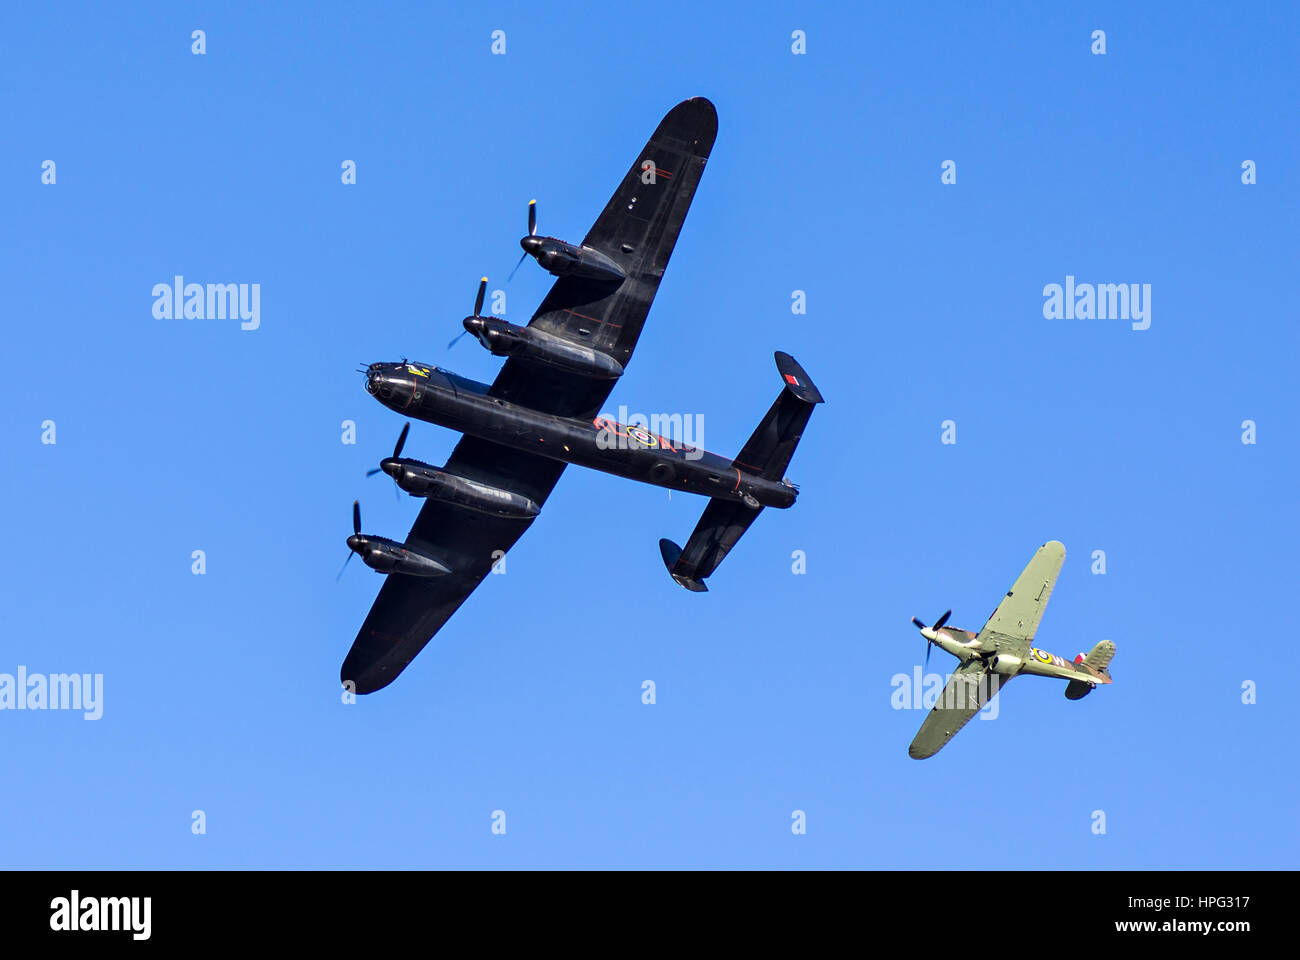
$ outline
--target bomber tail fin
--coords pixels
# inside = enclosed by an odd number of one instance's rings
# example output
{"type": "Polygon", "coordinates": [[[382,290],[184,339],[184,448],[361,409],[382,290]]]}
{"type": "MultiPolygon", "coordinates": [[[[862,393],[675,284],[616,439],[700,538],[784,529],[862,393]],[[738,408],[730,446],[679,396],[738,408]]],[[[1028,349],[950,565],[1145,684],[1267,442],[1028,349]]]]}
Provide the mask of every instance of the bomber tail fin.
{"type": "Polygon", "coordinates": [[[733,462],[735,468],[770,479],[781,480],[815,405],[824,402],[821,394],[801,366],[788,354],[778,351],[775,355],[776,364],[783,381],[783,390],[733,462]]]}

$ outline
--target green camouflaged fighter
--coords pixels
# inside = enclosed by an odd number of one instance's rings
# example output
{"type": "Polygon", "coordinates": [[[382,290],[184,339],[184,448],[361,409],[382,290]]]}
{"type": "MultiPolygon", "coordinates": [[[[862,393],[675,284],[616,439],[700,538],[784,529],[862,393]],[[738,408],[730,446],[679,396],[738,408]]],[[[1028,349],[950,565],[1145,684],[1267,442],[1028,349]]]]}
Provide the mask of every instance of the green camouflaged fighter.
{"type": "Polygon", "coordinates": [[[977,633],[945,626],[952,610],[946,611],[932,627],[912,618],[927,643],[926,664],[932,646],[938,646],[961,661],[909,747],[909,755],[917,760],[933,756],[1016,675],[1028,674],[1069,680],[1064,694],[1068,699],[1079,700],[1099,685],[1113,682],[1107,666],[1117,650],[1113,642],[1103,639],[1087,655],[1079,654],[1072,663],[1031,645],[1065,558],[1064,544],[1054,540],[1041,546],[982,629],[977,633]]]}

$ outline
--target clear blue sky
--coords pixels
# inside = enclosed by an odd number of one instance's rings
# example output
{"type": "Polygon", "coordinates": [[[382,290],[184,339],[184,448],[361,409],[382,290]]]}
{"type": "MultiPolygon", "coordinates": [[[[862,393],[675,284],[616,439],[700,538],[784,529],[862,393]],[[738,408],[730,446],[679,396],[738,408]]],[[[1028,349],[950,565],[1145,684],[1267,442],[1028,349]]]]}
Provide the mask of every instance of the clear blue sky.
{"type": "MultiPolygon", "coordinates": [[[[1283,4],[906,5],[871,11],[755,3],[736,13],[668,1],[637,11],[526,3],[439,12],[424,4],[96,4],[1,12],[3,381],[3,671],[103,673],[104,715],[0,711],[0,862],[7,866],[384,866],[1295,867],[1299,856],[1290,628],[1297,576],[1296,228],[1295,7],[1283,4]],[[381,581],[358,563],[336,584],[356,496],[370,531],[403,537],[419,506],[363,473],[390,450],[402,421],[364,394],[357,363],[409,355],[490,381],[499,363],[468,338],[446,353],[484,272],[503,287],[534,196],[545,232],[579,240],[663,113],[692,94],[711,97],[721,118],[717,144],[639,347],[609,407],[704,415],[706,447],[734,455],[777,392],[772,350],[793,352],[825,394],[789,471],[804,491],[791,511],[767,510],[698,597],[668,579],[655,543],[688,536],[704,501],[571,467],[529,534],[396,684],[354,706],[340,704],[337,670],[381,581]],[[1073,704],[1051,680],[1017,679],[993,721],[976,720],[932,761],[906,756],[923,714],[890,707],[890,678],[919,664],[925,646],[907,620],[954,609],[953,624],[977,630],[1039,543],[1057,537],[1070,552],[1037,642],[1067,657],[1113,639],[1115,684],[1073,704]],[[261,329],[245,333],[234,320],[155,320],[151,287],[178,274],[197,282],[261,283],[261,329]],[[1066,279],[1152,284],[1152,322],[1043,319],[1043,286],[1066,279]],[[206,30],[207,54],[191,54],[191,30],[206,30]],[[1090,54],[1092,30],[1106,30],[1106,55],[1090,54]],[[506,31],[506,55],[489,53],[492,30],[506,31]],[[807,31],[807,55],[790,53],[793,30],[807,31]],[[340,184],[342,161],[357,163],[357,185],[340,184]],[[944,419],[957,422],[957,444],[939,443],[944,419]],[[356,420],[357,444],[339,442],[343,420],[356,420]],[[807,291],[807,315],[789,309],[794,289],[807,291]],[[206,811],[207,835],[190,833],[194,809],[206,811]],[[1090,573],[1092,551],[1106,551],[1107,574],[1090,573]],[[807,835],[790,832],[793,810],[806,811],[807,835]],[[943,161],[956,161],[957,184],[940,184],[943,161]],[[55,420],[57,444],[41,444],[42,421],[55,420]],[[207,574],[191,574],[193,550],[206,551],[207,574]]],[[[551,279],[529,262],[507,288],[510,318],[525,323],[551,279]]],[[[417,422],[406,451],[441,464],[456,436],[417,422]]]]}

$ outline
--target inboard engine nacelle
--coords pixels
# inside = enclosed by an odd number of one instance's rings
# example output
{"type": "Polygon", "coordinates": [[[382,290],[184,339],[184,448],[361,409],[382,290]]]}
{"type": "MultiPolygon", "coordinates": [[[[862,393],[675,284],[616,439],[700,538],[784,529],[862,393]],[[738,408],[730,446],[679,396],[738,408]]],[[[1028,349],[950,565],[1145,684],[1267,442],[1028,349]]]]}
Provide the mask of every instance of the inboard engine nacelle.
{"type": "Polygon", "coordinates": [[[463,326],[478,339],[480,343],[494,355],[527,359],[545,363],[594,379],[607,380],[618,379],[624,373],[622,365],[605,353],[546,333],[533,327],[522,327],[497,317],[475,315],[464,319],[463,326]]]}
{"type": "Polygon", "coordinates": [[[522,495],[465,478],[430,465],[408,460],[393,463],[392,470],[385,467],[400,488],[413,496],[442,501],[496,516],[527,519],[536,517],[541,509],[533,500],[522,495]]]}

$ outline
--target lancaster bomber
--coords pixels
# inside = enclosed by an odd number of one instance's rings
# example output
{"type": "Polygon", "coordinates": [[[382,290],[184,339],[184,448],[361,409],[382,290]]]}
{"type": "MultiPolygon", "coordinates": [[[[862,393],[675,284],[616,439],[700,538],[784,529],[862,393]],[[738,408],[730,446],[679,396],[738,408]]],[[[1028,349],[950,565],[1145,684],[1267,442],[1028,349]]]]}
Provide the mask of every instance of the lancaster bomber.
{"type": "Polygon", "coordinates": [[[1065,558],[1065,547],[1057,540],[1040,547],[979,633],[945,626],[952,611],[948,610],[930,627],[913,616],[912,620],[927,642],[926,663],[932,646],[938,646],[961,661],[909,747],[909,755],[916,760],[933,756],[998,693],[1000,687],[1014,677],[1023,674],[1052,677],[1068,680],[1064,696],[1075,701],[1089,694],[1099,684],[1112,683],[1108,667],[1117,647],[1110,640],[1099,641],[1087,655],[1079,654],[1073,662],[1031,646],[1065,558]]]}
{"type": "Polygon", "coordinates": [[[526,327],[481,314],[487,281],[481,281],[473,314],[463,320],[464,329],[492,354],[506,359],[492,385],[477,383],[430,364],[406,361],[368,364],[364,389],[391,410],[464,433],[442,468],[402,456],[410,422],[403,427],[392,455],[378,466],[405,492],[425,501],[404,543],[362,532],[359,506],[355,503],[349,549],[387,577],[341,668],[341,681],[354,693],[371,693],[391,683],[439,630],[536,518],[567,464],[572,463],[662,487],[701,494],[710,499],[684,548],[664,538],[658,546],[674,581],[697,593],[764,507],[791,507],[799,490],[783,475],[815,405],[824,400],[800,365],[787,353],[775,353],[782,391],[737,458],[724,457],[600,416],[600,410],[629,362],[716,137],[717,112],[706,98],[680,102],[665,116],[580,245],[537,234],[536,203],[529,204],[528,232],[519,245],[557,279],[526,327]]]}

